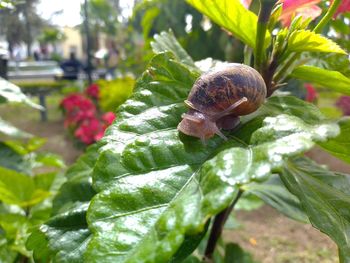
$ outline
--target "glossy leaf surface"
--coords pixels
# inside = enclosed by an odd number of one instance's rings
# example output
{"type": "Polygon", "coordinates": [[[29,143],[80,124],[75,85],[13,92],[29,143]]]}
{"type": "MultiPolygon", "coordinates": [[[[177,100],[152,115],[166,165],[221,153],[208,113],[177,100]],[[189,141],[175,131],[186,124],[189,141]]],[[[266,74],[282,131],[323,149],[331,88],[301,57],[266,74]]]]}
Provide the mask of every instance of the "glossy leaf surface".
{"type": "Polygon", "coordinates": [[[0,118],[0,133],[7,136],[15,138],[28,138],[33,136],[15,127],[11,124],[7,122],[0,118]]]}
{"type": "Polygon", "coordinates": [[[156,56],[152,61],[148,70],[138,82],[135,94],[124,104],[119,109],[117,113],[119,117],[115,124],[111,126],[103,140],[106,144],[101,148],[99,157],[94,170],[94,186],[99,192],[93,199],[88,212],[89,227],[94,234],[85,256],[95,262],[166,262],[174,256],[187,237],[201,234],[205,229],[207,220],[228,206],[235,196],[239,187],[252,181],[266,180],[273,170],[282,166],[284,157],[300,153],[313,147],[313,140],[322,140],[338,134],[337,125],[327,124],[308,124],[295,117],[287,115],[265,118],[263,127],[254,132],[251,140],[253,145],[249,146],[233,139],[222,146],[223,141],[217,137],[210,139],[205,147],[198,139],[185,136],[176,130],[181,115],[186,109],[181,101],[185,99],[196,77],[182,64],[178,62],[168,52],[156,56]],[[220,152],[219,145],[226,149],[220,152]]]}
{"type": "Polygon", "coordinates": [[[350,95],[350,79],[345,76],[337,71],[332,71],[324,69],[311,66],[300,66],[295,68],[291,74],[291,76],[309,82],[325,87],[329,88],[335,91],[345,94],[350,95]]]}
{"type": "Polygon", "coordinates": [[[20,88],[6,80],[2,78],[0,78],[0,103],[9,102],[15,102],[24,103],[34,108],[38,109],[42,109],[42,107],[41,106],[34,103],[24,94],[22,92],[20,88]]]}
{"type": "Polygon", "coordinates": [[[350,262],[350,244],[349,240],[350,214],[349,205],[350,207],[350,181],[348,175],[335,174],[326,170],[318,166],[314,163],[304,159],[288,161],[284,166],[282,178],[288,189],[299,198],[300,202],[314,227],[325,233],[337,243],[339,250],[340,262],[350,262]]]}

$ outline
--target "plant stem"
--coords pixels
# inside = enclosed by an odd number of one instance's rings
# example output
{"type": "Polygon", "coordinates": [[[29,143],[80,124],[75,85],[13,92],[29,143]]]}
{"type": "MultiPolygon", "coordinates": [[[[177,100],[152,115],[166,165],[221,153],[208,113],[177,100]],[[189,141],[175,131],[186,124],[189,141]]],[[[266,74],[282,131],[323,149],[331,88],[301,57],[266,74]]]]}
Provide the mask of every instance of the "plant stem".
{"type": "Polygon", "coordinates": [[[247,44],[244,48],[244,64],[250,66],[251,66],[252,50],[247,44]]]}
{"type": "Polygon", "coordinates": [[[267,0],[260,0],[260,9],[258,18],[257,31],[256,39],[255,56],[255,60],[254,58],[255,64],[255,68],[260,72],[262,72],[263,65],[266,58],[265,49],[264,51],[265,45],[265,38],[269,20],[273,6],[275,1],[267,0]]]}
{"type": "Polygon", "coordinates": [[[204,259],[205,262],[213,262],[213,255],[215,250],[216,244],[218,240],[221,235],[224,225],[229,215],[232,211],[234,207],[243,193],[243,191],[239,190],[236,197],[235,198],[231,205],[224,210],[215,217],[214,221],[209,238],[205,252],[204,259]]]}
{"type": "Polygon", "coordinates": [[[298,60],[299,55],[298,53],[294,53],[286,62],[280,70],[275,74],[274,79],[274,80],[276,84],[282,79],[283,75],[287,72],[290,67],[294,62],[297,58],[298,60]]]}
{"type": "Polygon", "coordinates": [[[326,25],[333,16],[337,10],[341,3],[341,0],[334,0],[332,4],[325,15],[316,26],[313,31],[316,33],[320,33],[325,25],[326,25]]]}

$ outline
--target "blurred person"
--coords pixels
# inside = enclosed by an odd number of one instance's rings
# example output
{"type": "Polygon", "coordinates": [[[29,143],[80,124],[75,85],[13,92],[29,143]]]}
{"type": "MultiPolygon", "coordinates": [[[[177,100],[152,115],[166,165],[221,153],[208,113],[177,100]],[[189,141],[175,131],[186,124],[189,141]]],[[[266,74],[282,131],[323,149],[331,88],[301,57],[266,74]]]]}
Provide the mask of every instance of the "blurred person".
{"type": "Polygon", "coordinates": [[[73,52],[70,53],[70,58],[61,63],[60,66],[62,69],[64,73],[63,79],[70,80],[77,80],[80,72],[83,68],[83,66],[81,62],[77,59],[75,53],[73,52]]]}
{"type": "Polygon", "coordinates": [[[36,61],[40,61],[40,53],[38,51],[34,51],[33,54],[34,60],[36,61]]]}
{"type": "Polygon", "coordinates": [[[7,66],[9,58],[9,52],[7,48],[1,43],[0,44],[0,77],[6,79],[7,79],[7,73],[8,69],[7,66]]]}
{"type": "Polygon", "coordinates": [[[106,62],[107,74],[107,78],[115,79],[116,78],[116,74],[115,73],[119,60],[119,52],[114,42],[111,42],[109,46],[108,51],[106,57],[106,62]]]}
{"type": "Polygon", "coordinates": [[[21,52],[21,51],[20,47],[18,47],[16,46],[13,51],[14,52],[14,56],[13,57],[15,62],[16,68],[16,72],[19,72],[19,65],[22,59],[21,52]]]}

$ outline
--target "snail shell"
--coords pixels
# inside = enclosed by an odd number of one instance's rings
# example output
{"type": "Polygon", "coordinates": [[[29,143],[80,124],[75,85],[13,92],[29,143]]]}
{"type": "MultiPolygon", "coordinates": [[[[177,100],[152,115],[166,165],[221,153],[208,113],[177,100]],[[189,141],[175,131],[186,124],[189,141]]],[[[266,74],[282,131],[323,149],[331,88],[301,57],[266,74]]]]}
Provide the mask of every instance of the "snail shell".
{"type": "Polygon", "coordinates": [[[222,137],[227,138],[220,132],[220,128],[231,129],[236,126],[240,116],[249,114],[257,110],[262,104],[266,97],[266,86],[264,81],[260,74],[254,69],[244,64],[230,63],[223,69],[210,71],[205,73],[196,80],[185,103],[190,107],[189,112],[183,115],[183,119],[178,126],[178,130],[188,135],[197,137],[203,140],[207,139],[217,134],[222,137]]]}

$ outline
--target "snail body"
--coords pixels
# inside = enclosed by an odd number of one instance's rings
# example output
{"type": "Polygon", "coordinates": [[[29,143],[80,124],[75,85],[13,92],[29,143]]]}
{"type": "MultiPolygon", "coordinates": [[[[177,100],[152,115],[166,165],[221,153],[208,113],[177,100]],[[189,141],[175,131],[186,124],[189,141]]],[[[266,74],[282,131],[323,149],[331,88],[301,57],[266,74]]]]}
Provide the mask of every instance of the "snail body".
{"type": "Polygon", "coordinates": [[[205,73],[196,80],[185,103],[190,108],[187,113],[182,115],[183,120],[178,124],[178,130],[188,135],[200,138],[203,141],[217,134],[226,140],[226,137],[221,133],[220,129],[233,129],[239,122],[239,116],[250,114],[258,109],[262,104],[266,97],[266,86],[264,81],[260,74],[254,69],[246,65],[233,63],[227,65],[224,69],[210,71],[205,73]]]}

